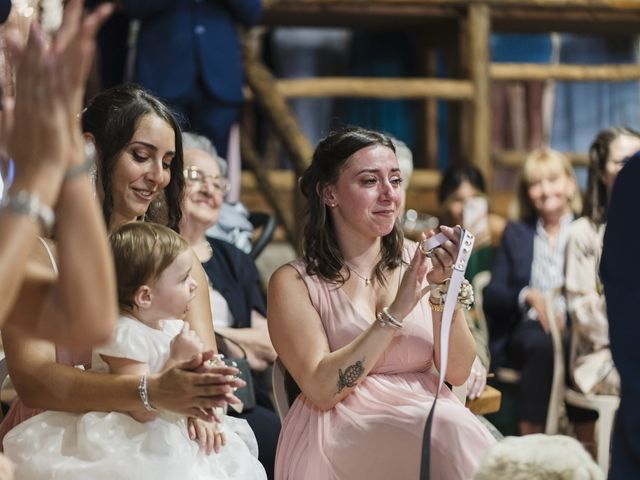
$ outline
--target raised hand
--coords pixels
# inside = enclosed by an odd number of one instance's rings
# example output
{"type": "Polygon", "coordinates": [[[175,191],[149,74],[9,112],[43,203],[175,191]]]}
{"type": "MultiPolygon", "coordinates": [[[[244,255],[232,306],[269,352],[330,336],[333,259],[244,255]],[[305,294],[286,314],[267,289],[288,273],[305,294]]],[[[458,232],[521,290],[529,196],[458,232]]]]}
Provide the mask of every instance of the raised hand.
{"type": "Polygon", "coordinates": [[[188,322],[184,322],[181,332],[171,340],[170,349],[170,357],[174,360],[180,362],[185,361],[200,353],[204,350],[204,344],[195,331],[190,329],[190,326],[188,322]]]}
{"type": "MultiPolygon", "coordinates": [[[[419,249],[417,249],[409,265],[403,275],[398,291],[394,300],[389,307],[389,311],[397,320],[402,320],[415,306],[425,293],[423,285],[428,266],[425,255],[419,249]]],[[[424,234],[421,234],[419,241],[424,241],[426,238],[424,234]]]]}
{"type": "Polygon", "coordinates": [[[7,139],[9,153],[16,163],[16,186],[31,191],[36,190],[47,204],[52,205],[56,201],[61,179],[68,168],[85,160],[79,119],[86,80],[95,49],[95,36],[99,28],[113,10],[113,5],[105,4],[82,20],[83,0],[71,0],[66,7],[62,25],[50,45],[39,24],[34,21],[31,26],[27,42],[24,47],[9,35],[6,39],[7,45],[17,66],[15,106],[12,125],[3,118],[2,133],[7,139]]]}
{"type": "MultiPolygon", "coordinates": [[[[427,275],[427,278],[430,284],[441,283],[452,276],[452,267],[457,258],[459,250],[462,230],[460,226],[453,227],[441,226],[440,231],[447,236],[448,240],[444,242],[441,246],[435,249],[431,258],[432,266],[427,275]]],[[[428,239],[436,233],[432,231],[427,236],[428,239]]]]}

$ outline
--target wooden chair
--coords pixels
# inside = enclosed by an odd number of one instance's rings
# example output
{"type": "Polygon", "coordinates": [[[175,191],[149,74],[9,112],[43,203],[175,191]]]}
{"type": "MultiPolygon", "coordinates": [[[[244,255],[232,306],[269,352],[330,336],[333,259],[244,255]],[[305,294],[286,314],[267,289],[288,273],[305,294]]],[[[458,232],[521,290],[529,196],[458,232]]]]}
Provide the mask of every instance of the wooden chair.
{"type": "MultiPolygon", "coordinates": [[[[567,387],[565,392],[564,399],[568,404],[578,407],[598,411],[598,416],[596,441],[597,451],[597,458],[598,464],[606,478],[609,468],[610,447],[613,430],[615,415],[619,406],[620,399],[619,395],[592,394],[586,394],[572,387],[567,387]]],[[[572,328],[571,349],[573,350],[577,344],[577,328],[572,328]]]]}
{"type": "Polygon", "coordinates": [[[275,214],[269,214],[262,212],[249,212],[249,220],[253,226],[254,232],[259,231],[259,235],[253,240],[250,255],[254,260],[259,256],[272,239],[277,225],[277,218],[275,214]]]}
{"type": "Polygon", "coordinates": [[[274,401],[278,415],[283,421],[288,412],[290,407],[301,392],[299,387],[291,375],[287,371],[280,359],[276,358],[273,365],[272,372],[272,390],[274,401]]]}
{"type": "MultiPolygon", "coordinates": [[[[2,392],[5,386],[5,381],[7,381],[9,377],[8,372],[8,368],[6,358],[2,357],[0,360],[0,392],[5,394],[9,392],[2,392]]],[[[4,417],[2,409],[0,409],[0,422],[4,417]]],[[[4,395],[0,395],[1,399],[5,401],[9,402],[4,395]]],[[[15,393],[11,393],[10,397],[15,397],[15,393]]],[[[10,385],[9,385],[10,389],[14,388],[10,385]]]]}

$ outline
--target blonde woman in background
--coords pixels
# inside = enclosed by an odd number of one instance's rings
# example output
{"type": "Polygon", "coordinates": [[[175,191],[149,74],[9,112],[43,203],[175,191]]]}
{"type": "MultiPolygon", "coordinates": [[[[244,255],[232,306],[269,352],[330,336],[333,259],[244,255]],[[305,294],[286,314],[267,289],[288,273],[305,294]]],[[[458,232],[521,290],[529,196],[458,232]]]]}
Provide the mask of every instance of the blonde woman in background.
{"type": "MultiPolygon", "coordinates": [[[[525,161],[518,193],[519,221],[507,224],[493,264],[491,281],[484,292],[484,307],[490,323],[490,345],[494,368],[505,363],[521,371],[517,404],[519,430],[521,434],[542,433],[545,425],[553,372],[553,347],[549,331],[551,322],[555,322],[561,331],[566,329],[567,317],[565,297],[561,294],[555,296],[553,308],[555,313],[551,318],[547,316],[546,296],[564,288],[564,259],[570,226],[582,206],[572,166],[566,156],[553,150],[541,149],[531,153],[525,161]]],[[[593,418],[569,411],[570,417],[577,422],[576,431],[593,418]]]]}

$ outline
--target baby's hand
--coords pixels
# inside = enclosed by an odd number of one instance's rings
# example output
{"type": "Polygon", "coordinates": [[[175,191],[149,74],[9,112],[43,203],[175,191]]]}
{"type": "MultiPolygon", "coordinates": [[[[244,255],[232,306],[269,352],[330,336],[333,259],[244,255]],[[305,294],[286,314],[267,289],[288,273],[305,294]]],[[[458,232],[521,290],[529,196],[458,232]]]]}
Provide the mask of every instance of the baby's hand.
{"type": "Polygon", "coordinates": [[[188,322],[184,322],[184,326],[180,333],[173,338],[170,345],[170,355],[172,359],[178,362],[186,361],[190,359],[194,356],[202,352],[204,348],[204,344],[198,336],[196,332],[190,329],[188,322]]]}
{"type": "Polygon", "coordinates": [[[221,424],[214,422],[208,422],[192,417],[188,417],[188,433],[190,439],[198,442],[199,448],[207,454],[205,455],[210,455],[212,451],[219,453],[223,445],[225,445],[226,441],[224,434],[221,430],[221,424]]]}

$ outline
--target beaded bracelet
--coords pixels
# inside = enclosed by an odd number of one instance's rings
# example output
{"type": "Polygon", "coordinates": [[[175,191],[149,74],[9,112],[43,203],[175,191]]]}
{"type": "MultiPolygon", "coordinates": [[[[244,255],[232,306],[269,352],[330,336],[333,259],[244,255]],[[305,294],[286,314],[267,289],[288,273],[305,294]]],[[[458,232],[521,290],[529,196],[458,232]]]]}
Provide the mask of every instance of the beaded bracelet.
{"type": "Polygon", "coordinates": [[[147,376],[142,374],[138,387],[138,391],[140,399],[144,406],[147,411],[154,412],[158,410],[151,404],[149,399],[147,387],[147,376]]]}
{"type": "MultiPolygon", "coordinates": [[[[447,295],[449,279],[446,279],[444,283],[431,285],[431,293],[429,302],[433,311],[439,312],[443,311],[444,305],[444,297],[447,295]]],[[[475,301],[473,289],[472,285],[465,278],[460,287],[458,294],[457,301],[460,306],[466,310],[470,310],[475,301]]]]}

